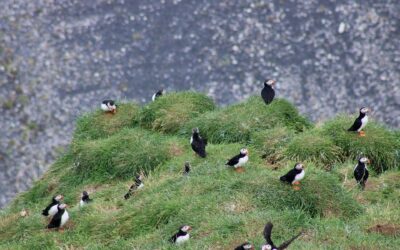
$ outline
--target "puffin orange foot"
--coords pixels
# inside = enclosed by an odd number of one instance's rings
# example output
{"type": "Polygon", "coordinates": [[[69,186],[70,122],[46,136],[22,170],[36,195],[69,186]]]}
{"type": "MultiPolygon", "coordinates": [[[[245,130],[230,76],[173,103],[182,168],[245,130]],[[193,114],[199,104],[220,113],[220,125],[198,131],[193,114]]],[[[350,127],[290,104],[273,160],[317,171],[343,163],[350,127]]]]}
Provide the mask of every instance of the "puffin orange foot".
{"type": "Polygon", "coordinates": [[[359,134],[360,137],[365,137],[365,132],[364,131],[360,131],[359,134]]]}
{"type": "Polygon", "coordinates": [[[243,173],[245,171],[243,167],[236,167],[235,170],[237,173],[243,173]]]}
{"type": "Polygon", "coordinates": [[[296,191],[300,190],[302,188],[299,186],[293,186],[293,189],[296,191]]]}
{"type": "Polygon", "coordinates": [[[298,181],[294,182],[293,181],[293,185],[300,185],[300,182],[298,181]]]}

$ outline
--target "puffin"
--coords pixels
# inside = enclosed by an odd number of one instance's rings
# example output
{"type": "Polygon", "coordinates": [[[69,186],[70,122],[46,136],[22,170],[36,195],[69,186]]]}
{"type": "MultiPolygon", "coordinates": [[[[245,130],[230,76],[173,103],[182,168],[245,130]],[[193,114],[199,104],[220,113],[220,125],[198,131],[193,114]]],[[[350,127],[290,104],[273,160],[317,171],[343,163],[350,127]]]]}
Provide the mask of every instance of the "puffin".
{"type": "Polygon", "coordinates": [[[241,245],[236,247],[234,250],[254,250],[254,246],[250,243],[248,242],[246,242],[242,244],[241,245]]]}
{"type": "Polygon", "coordinates": [[[172,243],[176,244],[180,244],[189,240],[190,236],[190,235],[188,232],[192,229],[190,226],[186,225],[180,227],[178,232],[171,237],[169,241],[172,243]]]}
{"type": "Polygon", "coordinates": [[[51,203],[42,211],[42,215],[47,216],[53,216],[57,213],[58,209],[58,204],[59,206],[60,202],[63,198],[64,197],[60,194],[61,195],[54,196],[52,199],[51,203]]]}
{"type": "Polygon", "coordinates": [[[368,114],[369,110],[367,107],[362,107],[359,112],[359,116],[356,119],[353,124],[353,125],[347,130],[353,132],[358,132],[361,137],[365,136],[365,132],[361,130],[367,125],[368,121],[368,117],[367,112],[368,114]]]}
{"type": "Polygon", "coordinates": [[[276,81],[271,79],[270,80],[266,80],[264,83],[264,87],[261,92],[261,95],[266,105],[270,104],[272,102],[275,96],[274,83],[275,85],[276,81]]]}
{"type": "Polygon", "coordinates": [[[66,209],[68,205],[64,204],[59,204],[58,207],[58,211],[53,217],[47,227],[49,229],[56,228],[58,229],[63,227],[69,219],[69,215],[66,209]]]}
{"type": "Polygon", "coordinates": [[[187,161],[186,160],[183,171],[183,175],[188,175],[191,169],[190,163],[187,161]]]}
{"type": "Polygon", "coordinates": [[[101,105],[101,108],[103,111],[113,113],[113,114],[116,113],[116,107],[117,109],[115,102],[112,100],[104,100],[101,105]]]}
{"type": "Polygon", "coordinates": [[[158,98],[165,94],[165,90],[163,89],[158,90],[156,93],[153,94],[152,99],[153,102],[158,98]]]}
{"type": "Polygon", "coordinates": [[[243,172],[244,171],[243,166],[244,165],[248,162],[249,157],[248,156],[249,154],[247,149],[246,148],[242,148],[240,151],[240,153],[229,160],[228,161],[225,165],[227,165],[231,167],[234,167],[235,171],[239,172],[243,172]]]}
{"type": "Polygon", "coordinates": [[[135,183],[131,186],[129,190],[124,196],[125,199],[129,199],[133,193],[135,191],[144,187],[143,180],[144,176],[143,174],[139,174],[135,176],[135,183]]]}
{"type": "Polygon", "coordinates": [[[299,181],[303,179],[305,175],[304,166],[304,165],[300,163],[296,163],[293,169],[292,169],[285,175],[280,177],[280,180],[284,182],[294,185],[293,188],[296,190],[300,190],[300,187],[297,185],[301,185],[299,181]]]}
{"type": "Polygon", "coordinates": [[[271,236],[273,225],[271,222],[268,222],[265,227],[264,230],[263,234],[266,241],[266,244],[263,245],[261,249],[264,250],[281,250],[285,249],[296,239],[303,233],[301,232],[289,240],[283,243],[279,246],[275,246],[271,238],[271,236]]]}
{"type": "Polygon", "coordinates": [[[191,139],[190,140],[191,146],[194,152],[201,157],[204,158],[206,157],[206,152],[205,148],[207,144],[207,140],[202,138],[199,133],[199,129],[197,128],[193,128],[192,133],[191,139]]]}
{"type": "Polygon", "coordinates": [[[86,205],[93,200],[91,198],[90,200],[89,193],[88,195],[87,191],[83,191],[82,196],[80,202],[80,207],[82,207],[86,205]]]}
{"type": "Polygon", "coordinates": [[[371,163],[369,159],[365,157],[361,157],[358,161],[358,164],[355,166],[354,171],[354,177],[359,185],[361,186],[362,190],[364,190],[366,182],[369,176],[369,172],[367,168],[367,163],[371,163]]]}

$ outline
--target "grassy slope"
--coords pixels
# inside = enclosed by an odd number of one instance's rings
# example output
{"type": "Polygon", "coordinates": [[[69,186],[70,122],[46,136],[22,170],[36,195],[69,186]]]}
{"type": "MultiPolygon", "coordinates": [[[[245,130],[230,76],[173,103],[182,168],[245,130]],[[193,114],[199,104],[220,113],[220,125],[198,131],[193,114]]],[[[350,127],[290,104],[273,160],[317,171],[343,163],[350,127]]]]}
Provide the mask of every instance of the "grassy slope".
{"type": "Polygon", "coordinates": [[[281,242],[303,228],[306,233],[289,249],[396,249],[400,243],[400,235],[391,236],[366,231],[375,224],[390,224],[400,227],[400,173],[398,169],[400,140],[398,131],[391,132],[374,123],[366,127],[367,138],[359,138],[340,130],[342,126],[350,125],[354,117],[339,117],[315,128],[284,100],[279,100],[267,107],[255,96],[246,102],[226,108],[215,108],[208,98],[195,93],[179,93],[166,96],[142,109],[132,104],[122,104],[114,117],[96,111],[79,119],[71,147],[30,190],[22,194],[6,209],[0,212],[0,249],[117,249],[176,249],[166,241],[182,223],[193,225],[192,240],[178,249],[230,249],[248,239],[258,247],[263,243],[262,232],[264,224],[270,220],[275,224],[273,235],[276,242],[281,242]],[[64,193],[71,219],[64,232],[49,232],[45,230],[46,220],[39,214],[54,194],[64,193]],[[352,178],[352,170],[360,151],[371,154],[373,172],[364,193],[356,187],[352,178]],[[194,156],[190,148],[188,135],[192,126],[198,126],[212,142],[207,148],[209,155],[205,160],[194,156]],[[295,191],[277,179],[300,160],[307,166],[307,174],[300,191],[295,191]],[[226,160],[244,146],[250,149],[250,160],[243,175],[236,173],[223,166],[226,160]],[[122,199],[131,184],[133,177],[138,171],[146,172],[145,187],[128,201],[122,199]],[[77,205],[81,190],[88,190],[95,201],[81,210],[77,205]],[[188,160],[193,166],[189,177],[182,177],[183,163],[188,160]],[[19,212],[24,208],[30,212],[28,217],[20,217],[19,212]],[[197,110],[190,110],[194,102],[197,110]]]}

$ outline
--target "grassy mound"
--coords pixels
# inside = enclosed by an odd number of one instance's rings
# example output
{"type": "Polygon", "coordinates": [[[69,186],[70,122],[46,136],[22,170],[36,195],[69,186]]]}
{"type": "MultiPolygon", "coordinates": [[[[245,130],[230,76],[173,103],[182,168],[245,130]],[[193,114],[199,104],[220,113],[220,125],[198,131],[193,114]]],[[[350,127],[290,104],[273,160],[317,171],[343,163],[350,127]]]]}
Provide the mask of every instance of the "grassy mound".
{"type": "Polygon", "coordinates": [[[295,134],[293,130],[291,130],[286,127],[278,127],[276,128],[268,129],[261,131],[255,132],[251,134],[251,144],[256,148],[258,153],[261,157],[266,159],[269,163],[273,164],[284,159],[285,155],[286,146],[293,138],[295,134]]]}
{"type": "Polygon", "coordinates": [[[400,146],[399,142],[395,139],[395,134],[384,127],[374,122],[369,122],[365,129],[366,137],[359,137],[357,133],[349,132],[347,130],[352,124],[355,118],[347,116],[340,116],[325,123],[322,128],[324,134],[330,137],[335,144],[343,150],[344,154],[354,160],[357,160],[361,155],[365,155],[372,161],[371,166],[375,171],[380,172],[389,169],[397,168],[399,163],[398,158],[397,151],[400,146]]]}
{"type": "Polygon", "coordinates": [[[141,109],[132,104],[121,105],[118,113],[114,117],[97,112],[80,117],[69,151],[54,163],[44,176],[29,190],[19,195],[9,207],[0,211],[0,249],[177,249],[167,241],[183,223],[192,226],[191,240],[178,249],[232,249],[248,239],[256,246],[263,244],[262,230],[267,220],[274,223],[274,240],[281,243],[302,229],[306,232],[290,246],[294,249],[396,249],[400,243],[400,238],[369,230],[382,224],[400,228],[400,218],[398,214],[400,188],[398,171],[393,168],[381,174],[372,171],[364,192],[357,188],[352,173],[355,162],[356,147],[369,149],[373,162],[393,163],[393,157],[398,157],[399,133],[386,130],[373,123],[367,125],[367,138],[360,138],[337,128],[351,123],[350,118],[332,120],[320,128],[308,129],[313,126],[287,102],[279,99],[267,106],[256,96],[246,102],[217,110],[207,97],[192,93],[178,93],[165,96],[141,109]],[[64,232],[50,231],[44,229],[48,221],[40,213],[53,195],[64,194],[70,216],[64,232]],[[298,192],[290,186],[280,182],[279,177],[294,166],[294,160],[306,161],[306,176],[298,192]],[[207,146],[208,157],[204,159],[194,155],[187,137],[193,127],[199,127],[212,143],[207,146]],[[226,160],[237,154],[242,147],[249,148],[250,158],[242,174],[225,166],[226,160]],[[122,198],[133,182],[133,175],[145,171],[144,188],[134,193],[128,201],[122,198]],[[78,204],[82,190],[88,191],[93,199],[92,203],[81,209],[78,204]],[[185,160],[191,162],[191,173],[184,177],[182,171],[185,160]],[[335,165],[329,173],[321,169],[320,162],[335,165]],[[24,209],[29,212],[28,216],[22,217],[19,212],[24,209]],[[142,127],[134,127],[138,122],[142,127]],[[172,135],[176,133],[186,137],[172,135]]]}
{"type": "Polygon", "coordinates": [[[297,135],[287,146],[284,155],[289,159],[290,159],[302,162],[307,161],[311,161],[317,164],[329,167],[336,162],[340,161],[342,158],[342,152],[340,147],[336,146],[332,140],[328,137],[323,135],[318,129],[316,129],[297,135]]]}
{"type": "Polygon", "coordinates": [[[161,135],[155,134],[139,129],[125,129],[119,133],[108,138],[84,142],[75,142],[72,146],[72,152],[74,159],[75,170],[80,178],[93,178],[97,180],[105,180],[115,178],[130,178],[140,171],[147,172],[154,169],[160,164],[180,152],[181,145],[176,139],[166,139],[161,135]]]}
{"type": "MultiPolygon", "coordinates": [[[[301,182],[301,191],[294,191],[290,185],[280,182],[280,180],[276,178],[268,182],[268,188],[262,187],[258,190],[257,195],[260,202],[260,206],[269,206],[278,209],[286,208],[304,211],[312,217],[325,217],[336,216],[348,218],[358,215],[363,211],[361,207],[338,183],[338,178],[328,173],[313,169],[310,170],[307,164],[306,175],[306,179],[301,182]]],[[[293,166],[291,166],[282,171],[281,175],[285,174],[293,166]]]]}
{"type": "Polygon", "coordinates": [[[74,139],[81,140],[91,140],[95,139],[104,138],[114,134],[119,131],[123,128],[132,127],[133,121],[137,116],[140,110],[138,105],[134,104],[126,103],[118,105],[117,112],[114,114],[104,112],[100,110],[90,113],[84,115],[77,120],[77,124],[76,129],[74,135],[74,139]]]}
{"type": "Polygon", "coordinates": [[[140,113],[139,119],[139,123],[142,127],[166,133],[175,133],[187,122],[205,112],[213,110],[215,107],[214,102],[208,97],[202,94],[191,92],[180,92],[178,93],[174,93],[168,94],[159,98],[154,102],[152,102],[143,108],[140,113]]]}
{"type": "Polygon", "coordinates": [[[290,103],[282,99],[274,100],[270,105],[266,105],[259,96],[253,96],[245,102],[214,111],[206,113],[189,122],[185,127],[183,133],[189,134],[193,127],[199,127],[202,134],[212,143],[235,142],[246,142],[250,140],[251,133],[280,126],[283,126],[292,129],[297,132],[303,131],[311,126],[307,119],[299,115],[297,109],[290,103]]]}

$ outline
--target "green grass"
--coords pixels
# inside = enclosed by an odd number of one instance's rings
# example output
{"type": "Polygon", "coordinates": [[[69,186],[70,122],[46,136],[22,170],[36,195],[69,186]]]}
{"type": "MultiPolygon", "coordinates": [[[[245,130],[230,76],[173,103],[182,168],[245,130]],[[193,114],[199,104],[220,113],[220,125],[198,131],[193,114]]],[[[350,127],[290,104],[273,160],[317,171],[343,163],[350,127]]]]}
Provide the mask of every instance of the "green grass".
{"type": "Polygon", "coordinates": [[[336,146],[332,140],[328,137],[323,134],[319,129],[314,129],[298,135],[287,145],[284,155],[289,159],[303,162],[306,161],[311,161],[325,168],[330,169],[333,164],[339,161],[343,158],[343,153],[340,147],[336,146]]]}
{"type": "Polygon", "coordinates": [[[101,110],[97,110],[91,113],[86,114],[81,117],[77,120],[77,124],[76,129],[74,135],[74,140],[92,140],[101,138],[105,138],[114,134],[119,131],[123,128],[128,128],[133,126],[134,119],[137,119],[138,114],[140,109],[138,105],[129,103],[123,103],[118,105],[116,114],[106,113],[101,110]]]}
{"type": "Polygon", "coordinates": [[[251,134],[255,132],[276,127],[286,127],[297,132],[301,132],[312,126],[308,120],[300,115],[295,107],[285,100],[279,98],[269,105],[265,105],[260,96],[254,96],[244,102],[214,111],[206,113],[187,123],[187,124],[181,132],[183,134],[190,134],[192,128],[199,127],[201,132],[210,142],[215,143],[248,142],[251,138],[251,134]]]}
{"type": "Polygon", "coordinates": [[[262,231],[267,220],[274,223],[273,239],[279,244],[301,230],[305,232],[289,249],[396,249],[400,242],[400,235],[389,235],[367,231],[378,224],[400,226],[398,208],[400,204],[400,173],[395,165],[398,152],[399,132],[389,130],[376,123],[367,124],[366,138],[361,138],[338,129],[351,123],[351,118],[336,118],[316,128],[298,113],[292,105],[283,100],[277,100],[267,107],[257,96],[243,103],[228,107],[215,109],[209,98],[196,93],[172,93],[142,108],[132,104],[122,104],[114,116],[97,111],[79,118],[74,137],[68,151],[27,191],[17,196],[10,206],[0,212],[0,249],[232,249],[247,240],[255,244],[257,250],[263,242],[262,231]],[[40,213],[54,194],[64,193],[71,219],[64,232],[50,232],[44,229],[47,222],[40,213]],[[371,169],[371,176],[364,191],[360,190],[351,176],[359,148],[368,152],[373,161],[391,166],[371,169]],[[295,161],[304,161],[307,173],[299,191],[279,181],[279,177],[293,167],[295,161]],[[190,129],[197,126],[211,141],[207,148],[208,156],[204,159],[194,155],[189,144],[190,129]],[[227,159],[238,153],[242,147],[248,147],[250,159],[242,175],[224,166],[227,159]],[[190,224],[193,228],[191,241],[177,248],[167,241],[181,224],[190,224]],[[145,172],[145,187],[126,201],[122,198],[133,182],[134,174],[145,172]],[[95,202],[81,209],[77,206],[82,190],[88,190],[95,202]],[[191,162],[192,170],[189,176],[181,176],[185,160],[191,162]],[[29,210],[29,216],[22,218],[18,213],[23,209],[29,210]]]}
{"type": "Polygon", "coordinates": [[[398,151],[400,147],[399,141],[396,140],[395,133],[389,130],[382,125],[372,121],[369,122],[365,129],[366,137],[360,137],[357,133],[349,132],[346,129],[351,126],[355,118],[347,116],[339,116],[327,122],[322,127],[323,133],[329,136],[336,146],[340,147],[344,153],[345,156],[351,159],[356,160],[363,155],[368,157],[372,162],[371,166],[375,171],[380,172],[390,169],[398,168],[399,164],[398,151]]]}
{"type": "Polygon", "coordinates": [[[138,119],[139,123],[142,127],[166,133],[175,133],[190,120],[205,112],[213,110],[215,108],[215,104],[210,98],[198,93],[192,92],[181,92],[177,93],[173,93],[167,94],[159,98],[155,101],[145,106],[141,111],[138,119]]]}

